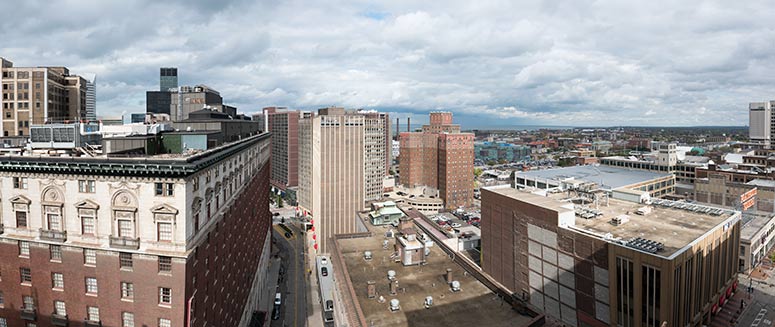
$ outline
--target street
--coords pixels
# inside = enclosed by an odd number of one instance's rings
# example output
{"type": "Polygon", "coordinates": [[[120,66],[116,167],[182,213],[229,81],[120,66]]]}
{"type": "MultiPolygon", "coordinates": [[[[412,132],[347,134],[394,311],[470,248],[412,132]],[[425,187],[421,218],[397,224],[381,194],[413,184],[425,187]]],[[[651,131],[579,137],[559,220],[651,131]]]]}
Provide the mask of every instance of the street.
{"type": "Polygon", "coordinates": [[[303,236],[300,231],[290,223],[286,225],[291,228],[294,233],[289,239],[285,237],[279,226],[275,225],[273,229],[273,236],[275,239],[282,265],[281,272],[279,279],[279,287],[282,294],[282,302],[280,319],[276,320],[272,320],[271,326],[288,326],[299,327],[306,326],[307,320],[307,285],[306,270],[304,266],[303,243],[303,236]]]}

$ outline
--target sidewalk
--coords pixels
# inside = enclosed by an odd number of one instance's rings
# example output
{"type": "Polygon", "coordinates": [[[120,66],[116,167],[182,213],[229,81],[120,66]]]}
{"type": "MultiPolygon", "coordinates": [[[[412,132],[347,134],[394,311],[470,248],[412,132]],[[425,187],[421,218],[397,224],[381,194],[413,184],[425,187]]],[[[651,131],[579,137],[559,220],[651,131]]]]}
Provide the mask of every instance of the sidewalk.
{"type": "Polygon", "coordinates": [[[305,271],[308,279],[307,301],[308,317],[307,326],[312,327],[323,327],[322,306],[320,302],[319,288],[316,271],[316,253],[314,249],[310,244],[311,239],[308,233],[304,233],[304,240],[307,262],[307,267],[312,272],[305,271]]]}
{"type": "Polygon", "coordinates": [[[752,301],[747,292],[745,292],[743,288],[738,287],[738,290],[727,301],[712,320],[710,326],[713,327],[726,327],[735,325],[739,319],[745,312],[749,308],[752,301]],[[747,304],[745,308],[741,309],[741,301],[744,300],[747,304]]]}

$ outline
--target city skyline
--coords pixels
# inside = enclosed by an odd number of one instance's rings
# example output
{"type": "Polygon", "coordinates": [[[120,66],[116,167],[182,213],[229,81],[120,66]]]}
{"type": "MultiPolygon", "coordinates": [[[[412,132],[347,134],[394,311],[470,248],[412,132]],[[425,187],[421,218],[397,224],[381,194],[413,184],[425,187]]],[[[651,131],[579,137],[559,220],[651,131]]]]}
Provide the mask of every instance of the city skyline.
{"type": "Polygon", "coordinates": [[[116,116],[124,112],[143,111],[145,91],[158,88],[158,67],[179,67],[181,84],[206,84],[230,96],[229,103],[251,114],[266,106],[280,105],[295,109],[312,110],[333,105],[377,110],[422,123],[429,111],[446,110],[461,118],[462,128],[502,125],[619,126],[654,126],[743,125],[747,102],[768,100],[775,80],[766,73],[773,67],[766,46],[775,36],[766,23],[766,2],[734,7],[689,3],[665,5],[654,3],[623,7],[607,2],[590,6],[562,3],[515,3],[375,4],[366,2],[313,4],[302,2],[271,4],[236,1],[213,4],[172,2],[158,3],[73,3],[53,9],[27,3],[13,5],[18,14],[3,21],[3,28],[18,30],[0,50],[0,54],[21,66],[68,66],[77,74],[99,74],[97,98],[99,115],[116,116]],[[46,35],[21,42],[22,35],[46,35]],[[23,21],[33,10],[40,19],[23,21]]]}

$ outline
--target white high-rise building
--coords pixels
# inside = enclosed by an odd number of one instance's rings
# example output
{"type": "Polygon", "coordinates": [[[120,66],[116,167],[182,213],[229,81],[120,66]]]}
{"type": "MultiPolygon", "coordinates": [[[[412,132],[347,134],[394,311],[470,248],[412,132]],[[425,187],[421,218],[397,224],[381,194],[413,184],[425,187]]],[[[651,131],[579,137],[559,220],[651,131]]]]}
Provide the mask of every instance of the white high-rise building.
{"type": "Polygon", "coordinates": [[[85,111],[86,113],[84,119],[92,121],[96,120],[96,73],[91,79],[87,80],[86,85],[86,100],[85,111]]]}
{"type": "Polygon", "coordinates": [[[773,116],[773,108],[775,105],[775,101],[769,101],[767,102],[753,102],[749,104],[749,137],[751,141],[764,144],[766,148],[770,148],[772,137],[772,124],[775,120],[773,116]]]}

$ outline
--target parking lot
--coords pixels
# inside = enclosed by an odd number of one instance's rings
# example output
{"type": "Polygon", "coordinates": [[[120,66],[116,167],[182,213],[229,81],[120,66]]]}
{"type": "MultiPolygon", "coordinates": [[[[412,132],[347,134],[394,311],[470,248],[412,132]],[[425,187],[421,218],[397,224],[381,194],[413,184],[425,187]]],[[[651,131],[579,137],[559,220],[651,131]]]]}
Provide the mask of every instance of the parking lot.
{"type": "Polygon", "coordinates": [[[439,225],[444,227],[453,228],[459,228],[463,226],[471,225],[478,228],[481,222],[481,218],[480,214],[476,211],[464,212],[457,211],[450,213],[440,213],[431,219],[439,225]]]}

